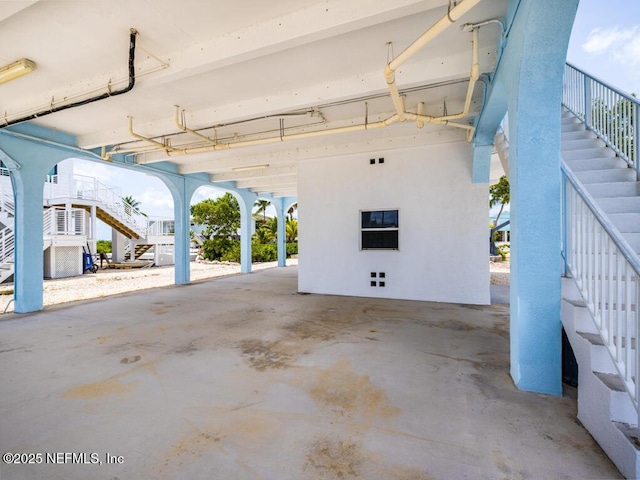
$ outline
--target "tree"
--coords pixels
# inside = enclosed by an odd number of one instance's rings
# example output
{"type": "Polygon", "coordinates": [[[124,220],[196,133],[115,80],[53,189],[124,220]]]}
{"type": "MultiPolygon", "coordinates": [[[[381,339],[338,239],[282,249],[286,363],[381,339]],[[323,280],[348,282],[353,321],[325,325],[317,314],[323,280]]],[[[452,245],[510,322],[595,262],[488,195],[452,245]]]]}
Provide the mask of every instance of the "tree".
{"type": "Polygon", "coordinates": [[[286,243],[292,243],[297,241],[298,233],[298,223],[296,219],[288,218],[286,224],[286,243]]]}
{"type": "Polygon", "coordinates": [[[297,208],[298,206],[297,202],[296,201],[288,210],[288,212],[287,212],[290,219],[293,219],[293,214],[297,208]]]}
{"type": "Polygon", "coordinates": [[[500,203],[500,209],[496,218],[495,224],[490,233],[490,251],[493,256],[497,251],[495,244],[494,235],[495,228],[499,227],[499,218],[504,208],[504,206],[510,202],[510,187],[509,182],[506,176],[502,176],[497,183],[489,187],[490,198],[489,203],[490,208],[500,203]]]}
{"type": "Polygon", "coordinates": [[[122,199],[125,204],[125,212],[129,213],[129,214],[134,212],[134,211],[143,215],[145,216],[147,215],[140,211],[140,208],[141,202],[136,200],[133,196],[126,196],[122,198],[122,199]]]}
{"type": "Polygon", "coordinates": [[[191,206],[191,214],[195,222],[206,227],[202,235],[206,238],[211,239],[215,237],[224,237],[235,240],[239,240],[238,231],[240,227],[240,211],[238,202],[232,194],[226,193],[225,195],[216,199],[207,199],[195,205],[191,206]]]}
{"type": "MultiPolygon", "coordinates": [[[[632,101],[626,98],[622,98],[612,105],[603,99],[598,98],[592,101],[591,123],[594,130],[606,137],[619,149],[623,157],[627,157],[626,161],[633,161],[635,144],[634,132],[635,128],[634,121],[634,105],[632,101]]],[[[630,95],[635,98],[637,94],[633,93],[630,95]]]]}
{"type": "Polygon", "coordinates": [[[257,207],[257,209],[254,213],[259,216],[262,212],[263,218],[263,222],[266,222],[266,209],[270,204],[271,203],[267,200],[258,199],[254,204],[254,208],[257,207]]]}

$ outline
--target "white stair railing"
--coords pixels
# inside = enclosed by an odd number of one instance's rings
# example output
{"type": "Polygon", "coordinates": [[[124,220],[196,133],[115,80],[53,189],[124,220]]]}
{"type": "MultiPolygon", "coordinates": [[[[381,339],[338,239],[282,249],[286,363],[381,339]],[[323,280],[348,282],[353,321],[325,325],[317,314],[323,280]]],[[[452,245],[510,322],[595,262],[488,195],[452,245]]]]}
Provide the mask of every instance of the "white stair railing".
{"type": "Polygon", "coordinates": [[[634,148],[637,144],[640,137],[640,99],[627,94],[586,73],[567,63],[565,67],[563,97],[563,105],[584,122],[586,127],[592,131],[610,147],[617,155],[628,163],[630,167],[635,168],[638,178],[640,178],[640,153],[638,148],[634,148]]]}
{"type": "Polygon", "coordinates": [[[158,217],[148,217],[148,225],[146,231],[147,236],[174,236],[174,221],[172,218],[158,217]]]}
{"type": "MultiPolygon", "coordinates": [[[[640,390],[637,374],[640,364],[639,351],[637,346],[640,318],[638,304],[640,297],[640,259],[608,217],[566,164],[562,160],[563,190],[562,200],[563,210],[562,253],[566,268],[572,275],[594,320],[595,325],[638,414],[640,390]]],[[[565,70],[563,105],[584,122],[587,129],[592,131],[640,174],[638,150],[634,145],[640,137],[638,100],[614,89],[568,64],[565,70]]]]}
{"type": "MultiPolygon", "coordinates": [[[[136,209],[127,204],[120,195],[120,190],[116,188],[108,186],[93,177],[78,175],[74,175],[68,191],[58,188],[57,189],[51,188],[48,194],[49,198],[65,198],[69,197],[82,200],[87,200],[98,203],[100,207],[116,219],[139,235],[143,237],[147,227],[147,218],[136,209]]],[[[50,186],[56,183],[52,181],[50,186]]]]}
{"type": "Polygon", "coordinates": [[[639,406],[639,384],[637,377],[639,362],[637,344],[637,335],[640,318],[638,309],[640,268],[638,257],[568,168],[563,163],[564,191],[564,232],[563,253],[567,268],[575,280],[602,339],[629,394],[637,411],[639,406]]]}
{"type": "Polygon", "coordinates": [[[8,263],[13,262],[15,245],[15,238],[14,234],[13,229],[9,227],[5,227],[0,230],[0,264],[4,264],[8,263]]]}
{"type": "Polygon", "coordinates": [[[45,210],[43,214],[43,233],[45,236],[58,235],[72,235],[77,236],[82,235],[87,236],[87,230],[88,226],[86,220],[86,212],[81,209],[68,209],[53,207],[45,210]]]}

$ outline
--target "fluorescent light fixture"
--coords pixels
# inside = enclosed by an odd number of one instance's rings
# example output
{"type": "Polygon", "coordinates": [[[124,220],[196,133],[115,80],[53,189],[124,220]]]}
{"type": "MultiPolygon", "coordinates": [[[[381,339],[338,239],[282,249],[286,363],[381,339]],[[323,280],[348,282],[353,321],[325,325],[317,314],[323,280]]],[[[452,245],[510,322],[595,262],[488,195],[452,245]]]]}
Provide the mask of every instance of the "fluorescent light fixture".
{"type": "Polygon", "coordinates": [[[269,167],[269,164],[262,164],[260,165],[253,165],[249,166],[239,167],[232,168],[232,170],[236,172],[247,171],[265,168],[269,167]]]}
{"type": "Polygon", "coordinates": [[[29,73],[33,71],[37,68],[36,63],[28,59],[24,58],[6,66],[0,68],[0,84],[5,83],[20,77],[29,73]]]}

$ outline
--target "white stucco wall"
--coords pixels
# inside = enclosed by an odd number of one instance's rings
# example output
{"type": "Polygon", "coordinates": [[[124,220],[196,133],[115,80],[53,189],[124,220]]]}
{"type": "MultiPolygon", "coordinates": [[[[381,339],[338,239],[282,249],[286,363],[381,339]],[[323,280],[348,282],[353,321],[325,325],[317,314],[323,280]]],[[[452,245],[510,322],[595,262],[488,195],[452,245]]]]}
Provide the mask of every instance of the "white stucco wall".
{"type": "Polygon", "coordinates": [[[433,146],[356,155],[301,161],[298,167],[299,235],[299,292],[480,304],[490,304],[488,248],[488,185],[471,183],[471,147],[463,142],[433,146]],[[399,251],[360,251],[360,210],[399,209],[399,251]],[[386,272],[385,287],[370,287],[370,272],[386,272]],[[377,164],[378,157],[384,157],[384,164],[377,164]],[[376,165],[370,165],[370,158],[376,157],[376,165]]]}

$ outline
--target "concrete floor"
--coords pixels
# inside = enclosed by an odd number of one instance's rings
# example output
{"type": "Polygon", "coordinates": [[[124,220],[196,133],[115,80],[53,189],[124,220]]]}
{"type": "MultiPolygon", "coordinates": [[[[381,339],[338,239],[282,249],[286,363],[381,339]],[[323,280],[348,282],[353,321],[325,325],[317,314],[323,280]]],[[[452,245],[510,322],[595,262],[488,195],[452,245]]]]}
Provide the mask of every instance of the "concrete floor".
{"type": "Polygon", "coordinates": [[[576,401],[571,395],[559,398],[516,391],[508,374],[508,305],[484,307],[404,301],[296,294],[297,269],[290,267],[183,286],[158,289],[124,296],[58,307],[37,314],[4,316],[0,322],[0,452],[43,453],[41,465],[0,465],[0,479],[375,479],[583,479],[622,478],[576,419],[576,401]],[[45,455],[54,452],[86,453],[86,461],[99,460],[102,465],[50,463],[65,458],[45,455]],[[106,455],[122,456],[121,463],[107,464],[106,455]]]}

